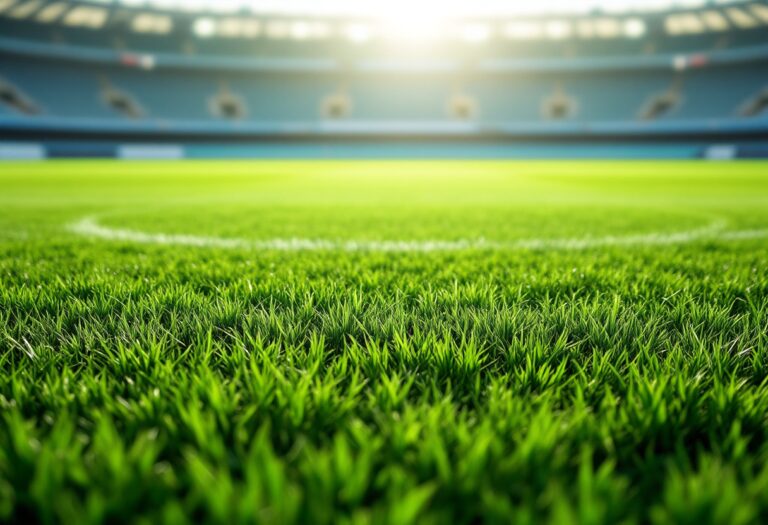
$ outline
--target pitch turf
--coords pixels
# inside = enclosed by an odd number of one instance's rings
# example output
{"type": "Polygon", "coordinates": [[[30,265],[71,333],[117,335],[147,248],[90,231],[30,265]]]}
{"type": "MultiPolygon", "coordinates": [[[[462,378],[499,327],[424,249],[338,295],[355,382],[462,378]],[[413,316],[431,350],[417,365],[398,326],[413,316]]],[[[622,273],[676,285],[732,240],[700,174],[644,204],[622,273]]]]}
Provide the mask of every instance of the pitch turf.
{"type": "Polygon", "coordinates": [[[68,162],[0,165],[0,521],[107,522],[422,523],[768,523],[768,164],[600,163],[387,162],[151,163],[68,162]]]}

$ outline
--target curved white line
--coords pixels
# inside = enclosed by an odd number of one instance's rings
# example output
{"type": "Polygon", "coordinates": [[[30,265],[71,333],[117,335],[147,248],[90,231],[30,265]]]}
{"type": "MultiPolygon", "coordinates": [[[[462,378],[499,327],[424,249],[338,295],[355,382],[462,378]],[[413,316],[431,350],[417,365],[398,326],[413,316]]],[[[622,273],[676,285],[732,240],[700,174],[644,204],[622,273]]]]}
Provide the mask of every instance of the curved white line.
{"type": "Polygon", "coordinates": [[[506,250],[522,249],[543,250],[579,250],[598,247],[644,245],[662,245],[683,244],[703,239],[724,240],[742,240],[768,237],[768,229],[735,231],[725,231],[726,221],[717,220],[701,228],[686,231],[669,233],[659,232],[621,236],[609,236],[589,238],[537,239],[524,239],[506,242],[481,239],[471,240],[411,240],[407,241],[377,240],[346,241],[300,238],[253,240],[179,234],[153,233],[103,226],[93,217],[86,217],[68,226],[70,231],[79,235],[100,239],[148,244],[225,248],[289,251],[334,250],[349,251],[396,252],[416,252],[455,251],[471,249],[506,250]]]}

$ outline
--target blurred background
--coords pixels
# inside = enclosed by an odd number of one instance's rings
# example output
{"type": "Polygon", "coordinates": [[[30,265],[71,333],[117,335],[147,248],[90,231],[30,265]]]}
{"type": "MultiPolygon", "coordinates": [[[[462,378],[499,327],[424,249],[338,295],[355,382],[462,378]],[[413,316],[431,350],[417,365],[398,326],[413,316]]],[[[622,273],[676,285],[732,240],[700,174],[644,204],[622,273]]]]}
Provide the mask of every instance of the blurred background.
{"type": "Polygon", "coordinates": [[[768,157],[768,1],[546,1],[526,3],[490,1],[456,2],[258,0],[248,1],[114,1],[0,0],[0,158],[89,157],[156,158],[237,157],[555,157],[743,158],[768,157]]]}

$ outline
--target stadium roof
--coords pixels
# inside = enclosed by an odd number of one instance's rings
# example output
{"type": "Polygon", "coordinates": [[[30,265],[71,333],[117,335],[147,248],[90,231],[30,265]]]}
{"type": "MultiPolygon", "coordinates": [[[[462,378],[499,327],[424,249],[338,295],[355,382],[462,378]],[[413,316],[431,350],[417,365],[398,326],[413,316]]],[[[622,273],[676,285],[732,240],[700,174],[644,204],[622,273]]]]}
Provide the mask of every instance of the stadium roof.
{"type": "Polygon", "coordinates": [[[243,11],[257,13],[311,16],[353,16],[399,18],[426,15],[445,17],[530,16],[550,14],[581,14],[597,12],[610,13],[643,12],[665,11],[671,9],[685,9],[742,2],[744,0],[539,0],[535,2],[516,2],[505,0],[426,0],[419,1],[406,0],[89,0],[101,4],[121,4],[126,6],[159,8],[169,10],[221,12],[234,12],[243,11]]]}
{"type": "Polygon", "coordinates": [[[339,38],[358,43],[383,40],[401,42],[460,40],[475,44],[498,38],[513,40],[539,40],[641,38],[649,34],[688,35],[745,30],[764,31],[768,24],[768,0],[541,0],[527,3],[489,0],[436,0],[360,0],[191,0],[0,0],[0,18],[18,22],[94,30],[109,30],[161,35],[176,32],[190,34],[197,38],[224,38],[314,40],[339,38]],[[560,10],[557,14],[545,10],[560,10]]]}

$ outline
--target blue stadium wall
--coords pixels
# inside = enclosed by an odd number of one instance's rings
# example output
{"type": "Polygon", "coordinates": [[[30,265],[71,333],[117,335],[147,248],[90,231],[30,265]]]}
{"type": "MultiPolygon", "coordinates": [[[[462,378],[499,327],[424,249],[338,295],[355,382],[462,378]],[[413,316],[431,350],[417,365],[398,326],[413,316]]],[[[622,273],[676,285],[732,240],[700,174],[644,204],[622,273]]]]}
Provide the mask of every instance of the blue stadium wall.
{"type": "Polygon", "coordinates": [[[319,141],[303,142],[289,141],[242,144],[192,144],[118,143],[77,140],[71,141],[28,142],[0,142],[0,160],[32,160],[78,158],[110,158],[128,160],[229,159],[708,159],[713,160],[768,159],[768,142],[759,140],[703,143],[689,142],[672,143],[666,142],[581,142],[577,143],[497,141],[450,142],[440,141],[319,141]]]}

